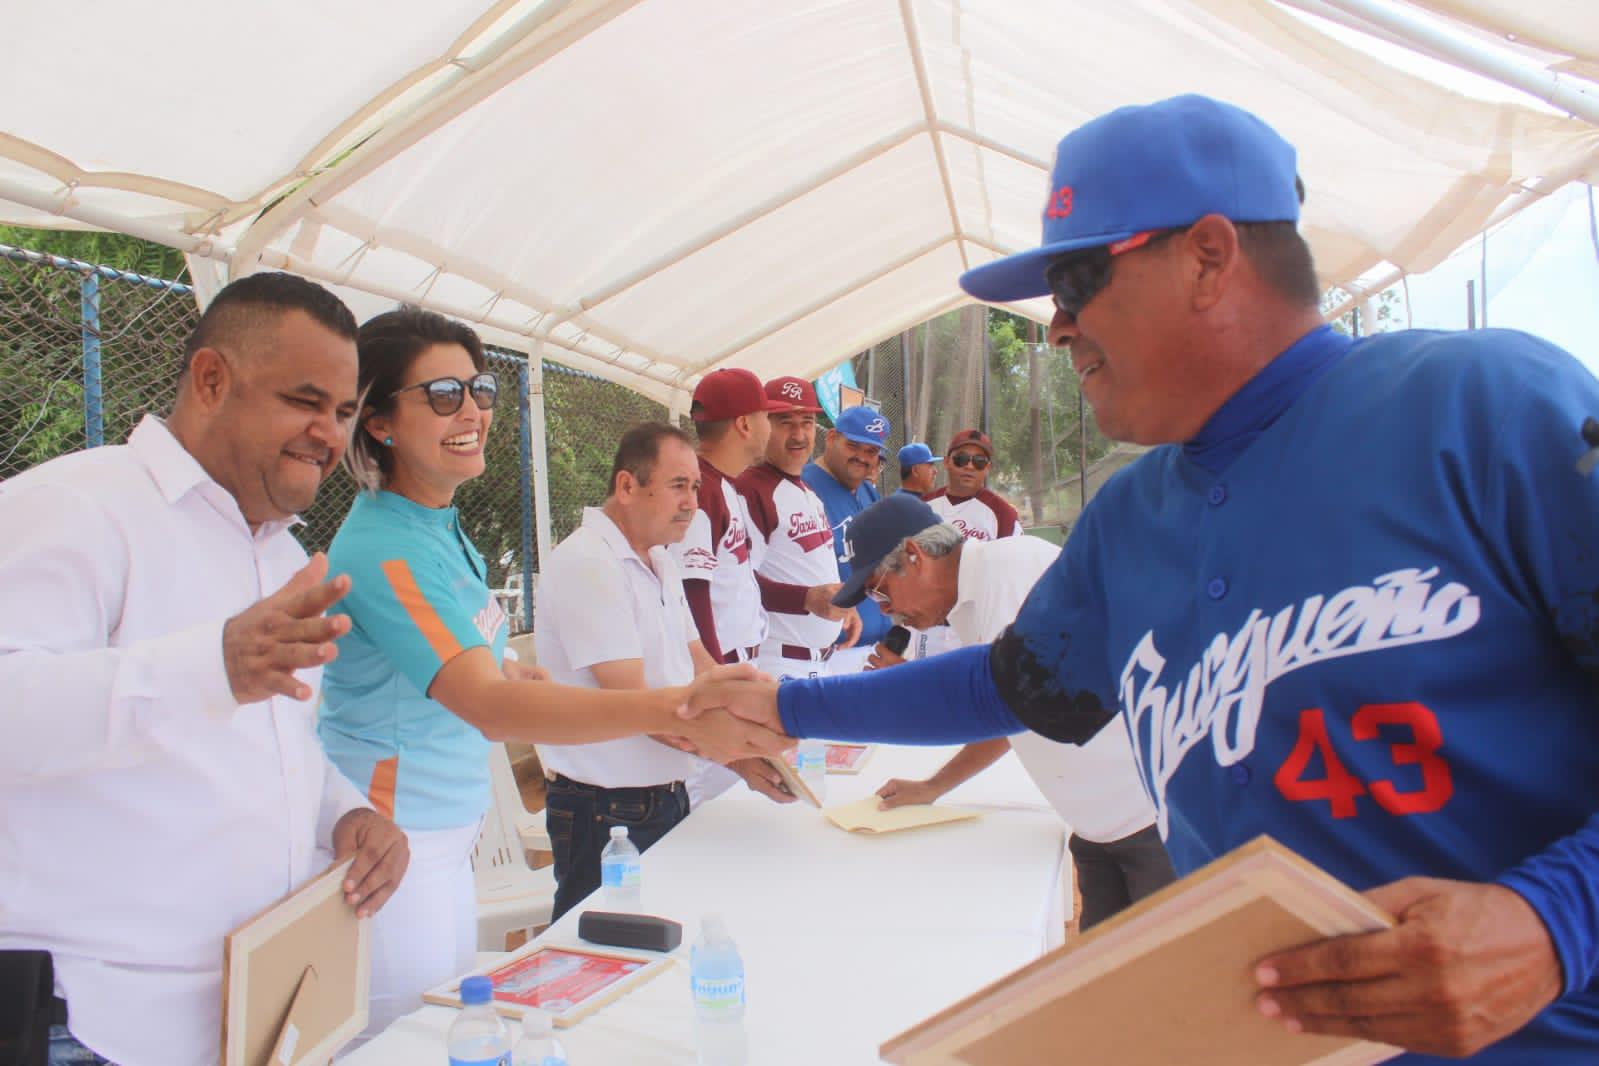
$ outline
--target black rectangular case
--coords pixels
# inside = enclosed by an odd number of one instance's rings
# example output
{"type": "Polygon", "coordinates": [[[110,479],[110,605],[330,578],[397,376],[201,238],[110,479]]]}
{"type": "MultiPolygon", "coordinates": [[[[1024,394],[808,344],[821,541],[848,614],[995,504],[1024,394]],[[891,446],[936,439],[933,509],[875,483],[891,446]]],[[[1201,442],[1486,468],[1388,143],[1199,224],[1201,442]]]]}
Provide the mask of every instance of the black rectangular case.
{"type": "Polygon", "coordinates": [[[578,935],[584,940],[594,943],[668,953],[678,947],[682,939],[682,927],[680,923],[656,916],[614,912],[586,911],[579,916],[578,935]]]}

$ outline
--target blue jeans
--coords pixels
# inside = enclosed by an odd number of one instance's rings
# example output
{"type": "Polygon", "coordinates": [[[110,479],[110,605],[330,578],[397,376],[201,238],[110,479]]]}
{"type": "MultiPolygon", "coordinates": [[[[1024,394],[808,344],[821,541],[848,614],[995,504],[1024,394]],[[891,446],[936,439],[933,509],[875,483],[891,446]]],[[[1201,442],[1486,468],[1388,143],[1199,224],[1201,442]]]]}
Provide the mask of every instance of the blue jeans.
{"type": "Polygon", "coordinates": [[[609,789],[578,782],[559,774],[547,783],[546,825],[554,856],[554,872],[557,883],[552,920],[557,920],[601,885],[600,857],[613,826],[626,826],[630,841],[643,853],[689,814],[688,794],[682,781],[660,786],[609,789]]]}
{"type": "Polygon", "coordinates": [[[100,1056],[80,1043],[77,1039],[73,1037],[65,1025],[53,1025],[50,1029],[48,1060],[49,1066],[116,1066],[109,1060],[100,1056]]]}

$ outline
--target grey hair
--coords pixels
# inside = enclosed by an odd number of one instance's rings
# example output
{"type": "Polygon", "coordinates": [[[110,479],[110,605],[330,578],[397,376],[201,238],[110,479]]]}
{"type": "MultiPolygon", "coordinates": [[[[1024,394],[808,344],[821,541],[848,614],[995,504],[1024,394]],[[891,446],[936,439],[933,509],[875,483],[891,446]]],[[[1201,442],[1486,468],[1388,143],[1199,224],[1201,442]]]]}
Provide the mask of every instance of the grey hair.
{"type": "Polygon", "coordinates": [[[964,536],[953,524],[941,523],[926,528],[902,541],[886,555],[876,569],[877,574],[897,574],[903,572],[906,564],[906,544],[914,542],[921,553],[931,558],[945,557],[956,551],[964,541],[964,536]]]}

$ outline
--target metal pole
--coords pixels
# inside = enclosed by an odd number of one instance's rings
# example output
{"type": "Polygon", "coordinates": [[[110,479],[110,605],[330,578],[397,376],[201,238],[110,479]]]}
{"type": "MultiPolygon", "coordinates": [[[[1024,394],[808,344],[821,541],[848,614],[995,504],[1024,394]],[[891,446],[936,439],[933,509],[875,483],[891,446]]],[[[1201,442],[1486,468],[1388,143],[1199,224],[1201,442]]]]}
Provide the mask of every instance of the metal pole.
{"type": "Polygon", "coordinates": [[[1469,278],[1466,283],[1467,305],[1467,329],[1472,330],[1476,328],[1476,281],[1469,278]]]}
{"type": "Polygon", "coordinates": [[[1029,422],[1031,449],[1031,468],[1028,480],[1034,523],[1039,524],[1046,509],[1041,414],[1042,371],[1040,347],[1041,343],[1040,328],[1038,322],[1029,322],[1028,336],[1029,422]]]}
{"type": "Polygon", "coordinates": [[[913,417],[911,387],[911,363],[915,350],[915,341],[916,327],[911,327],[902,334],[901,386],[904,399],[903,408],[903,441],[908,444],[913,441],[912,431],[913,417]]]}
{"type": "Polygon", "coordinates": [[[1079,490],[1080,500],[1078,517],[1081,518],[1082,512],[1086,509],[1087,499],[1086,479],[1088,466],[1087,451],[1087,415],[1085,399],[1079,382],[1078,396],[1079,418],[1079,490]]]}
{"type": "Polygon", "coordinates": [[[990,426],[990,384],[991,340],[988,328],[990,312],[985,308],[982,347],[981,402],[982,401],[980,426],[984,434],[988,433],[990,426]]]}
{"type": "Polygon", "coordinates": [[[546,420],[542,356],[543,342],[541,338],[532,345],[528,357],[528,377],[526,393],[529,405],[530,457],[532,464],[537,558],[541,566],[553,550],[551,528],[551,514],[549,492],[547,427],[546,420]]]}
{"type": "Polygon", "coordinates": [[[533,465],[529,370],[528,361],[525,357],[518,364],[519,465],[520,473],[519,483],[521,504],[521,554],[522,558],[521,587],[524,631],[531,631],[533,626],[534,525],[532,477],[533,465]]]}
{"type": "Polygon", "coordinates": [[[1592,124],[1599,124],[1599,96],[1579,79],[1544,68],[1509,51],[1492,46],[1450,26],[1442,25],[1409,8],[1381,0],[1280,0],[1287,5],[1381,36],[1396,38],[1413,49],[1450,64],[1516,88],[1592,124]]]}
{"type": "Polygon", "coordinates": [[[98,273],[89,273],[81,281],[81,326],[83,393],[86,446],[93,448],[104,444],[99,277],[98,273]]]}

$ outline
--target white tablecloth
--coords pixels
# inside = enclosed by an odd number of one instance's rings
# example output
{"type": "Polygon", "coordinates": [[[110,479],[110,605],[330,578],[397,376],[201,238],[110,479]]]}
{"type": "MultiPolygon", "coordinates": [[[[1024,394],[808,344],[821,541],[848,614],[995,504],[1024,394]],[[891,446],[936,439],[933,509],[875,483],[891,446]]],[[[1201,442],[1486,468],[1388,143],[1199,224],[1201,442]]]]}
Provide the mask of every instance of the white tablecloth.
{"type": "MultiPolygon", "coordinates": [[[[778,806],[740,786],[699,809],[643,857],[643,910],[684,923],[684,940],[671,969],[559,1034],[576,1066],[689,1066],[695,1059],[687,954],[705,912],[722,913],[744,959],[748,1003],[745,1024],[753,1066],[842,1066],[877,1063],[880,1043],[1061,942],[1069,896],[1064,827],[1011,755],[940,801],[983,811],[977,820],[876,837],[846,833],[800,803],[778,806]]],[[[343,1062],[349,1066],[439,1066],[444,1060],[444,1035],[456,1011],[428,1006],[405,1017],[343,1062]]],[[[956,749],[880,747],[859,776],[829,775],[827,804],[855,801],[890,777],[924,777],[956,749]]],[[[541,943],[575,944],[579,907],[538,938],[541,943]]]]}

